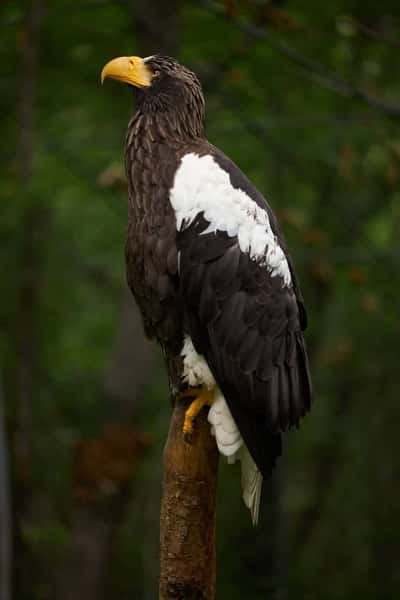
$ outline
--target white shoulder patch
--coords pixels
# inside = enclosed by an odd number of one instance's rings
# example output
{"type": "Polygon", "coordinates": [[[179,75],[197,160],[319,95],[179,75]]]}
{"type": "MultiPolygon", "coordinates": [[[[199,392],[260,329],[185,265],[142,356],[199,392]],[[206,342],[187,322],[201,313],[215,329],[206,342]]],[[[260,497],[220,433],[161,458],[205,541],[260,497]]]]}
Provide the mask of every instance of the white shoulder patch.
{"type": "Polygon", "coordinates": [[[286,257],[271,227],[267,211],[258,206],[244,191],[233,187],[230,181],[229,174],[219,166],[211,155],[199,156],[190,152],[183,157],[175,175],[174,184],[170,194],[170,200],[175,212],[178,231],[188,227],[199,213],[203,213],[205,219],[209,222],[209,226],[204,233],[219,231],[225,231],[230,237],[237,236],[241,251],[249,254],[250,258],[258,262],[269,269],[271,276],[281,276],[286,286],[291,286],[291,275],[286,257]]]}

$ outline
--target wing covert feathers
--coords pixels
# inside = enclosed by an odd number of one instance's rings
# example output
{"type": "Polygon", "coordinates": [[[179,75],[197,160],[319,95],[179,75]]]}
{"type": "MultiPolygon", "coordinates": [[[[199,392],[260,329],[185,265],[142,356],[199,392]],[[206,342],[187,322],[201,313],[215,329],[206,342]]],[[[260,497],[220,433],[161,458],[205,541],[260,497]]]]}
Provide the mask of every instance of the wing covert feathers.
{"type": "Polygon", "coordinates": [[[178,168],[171,193],[171,202],[177,218],[177,245],[180,258],[179,267],[180,295],[184,312],[184,329],[191,337],[196,351],[204,357],[238,427],[245,444],[262,475],[267,478],[281,452],[281,433],[299,425],[300,419],[308,412],[311,402],[311,386],[306,349],[302,331],[306,321],[302,298],[291,261],[274,215],[262,197],[234,164],[215,151],[212,158],[197,160],[194,154],[187,155],[187,166],[178,168]]]}
{"type": "Polygon", "coordinates": [[[184,329],[189,332],[195,348],[205,359],[227,403],[247,447],[263,476],[268,476],[281,452],[280,433],[297,424],[310,407],[311,390],[307,359],[294,290],[282,285],[279,277],[272,277],[268,271],[243,253],[237,243],[224,232],[202,234],[208,223],[200,216],[191,226],[178,234],[178,242],[180,253],[180,281],[185,317],[184,329]],[[208,246],[203,258],[199,246],[208,246]]]}

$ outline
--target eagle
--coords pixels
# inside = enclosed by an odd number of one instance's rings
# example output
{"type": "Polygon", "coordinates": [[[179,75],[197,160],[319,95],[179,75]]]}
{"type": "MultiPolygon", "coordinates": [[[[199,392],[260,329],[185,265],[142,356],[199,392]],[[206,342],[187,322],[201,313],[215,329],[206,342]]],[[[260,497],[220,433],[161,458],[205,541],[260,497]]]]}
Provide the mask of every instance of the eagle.
{"type": "Polygon", "coordinates": [[[282,450],[282,434],[298,424],[311,407],[312,391],[306,346],[303,333],[308,323],[302,293],[286,243],[273,211],[263,196],[236,165],[220,150],[208,141],[205,134],[205,101],[197,75],[170,56],[155,55],[147,57],[120,57],[107,62],[101,73],[102,84],[107,77],[134,87],[136,110],[127,128],[125,158],[129,193],[128,230],[126,247],[127,279],[142,315],[146,334],[158,341],[165,352],[182,358],[182,393],[191,400],[185,414],[183,433],[190,437],[195,417],[204,406],[209,406],[208,419],[220,453],[230,462],[241,461],[243,499],[251,514],[253,522],[257,524],[263,479],[269,476],[282,450]]]}

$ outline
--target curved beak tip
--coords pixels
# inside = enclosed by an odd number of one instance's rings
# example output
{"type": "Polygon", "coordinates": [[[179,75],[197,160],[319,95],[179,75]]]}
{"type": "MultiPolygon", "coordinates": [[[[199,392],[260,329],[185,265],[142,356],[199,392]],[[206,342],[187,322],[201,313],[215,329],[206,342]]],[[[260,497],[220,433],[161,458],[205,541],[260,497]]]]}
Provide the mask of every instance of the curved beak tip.
{"type": "Polygon", "coordinates": [[[104,82],[109,75],[108,68],[109,63],[107,63],[103,68],[101,72],[100,81],[101,79],[101,86],[102,84],[103,86],[104,82]]]}

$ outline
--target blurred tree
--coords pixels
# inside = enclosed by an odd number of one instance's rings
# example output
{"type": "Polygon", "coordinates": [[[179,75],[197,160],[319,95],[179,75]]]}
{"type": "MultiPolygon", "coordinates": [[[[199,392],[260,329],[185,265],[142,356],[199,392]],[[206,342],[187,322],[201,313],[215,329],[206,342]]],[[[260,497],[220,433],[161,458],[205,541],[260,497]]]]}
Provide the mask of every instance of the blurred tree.
{"type": "Polygon", "coordinates": [[[47,203],[32,191],[32,183],[35,169],[37,98],[39,59],[40,30],[45,8],[43,0],[33,0],[26,5],[22,26],[19,33],[18,48],[20,56],[19,73],[20,71],[18,116],[19,132],[18,163],[19,184],[19,200],[21,208],[21,229],[18,268],[19,274],[16,316],[16,343],[15,387],[16,393],[14,442],[15,466],[16,473],[14,494],[15,502],[15,548],[20,560],[14,562],[15,570],[15,589],[19,589],[17,582],[27,578],[32,557],[23,541],[23,523],[30,518],[33,509],[32,502],[32,460],[33,408],[34,390],[38,383],[38,368],[37,359],[41,338],[38,331],[38,311],[42,271],[41,255],[48,216],[47,203]]]}
{"type": "Polygon", "coordinates": [[[1,377],[0,379],[0,597],[4,600],[11,600],[12,595],[11,590],[12,554],[12,533],[11,529],[12,523],[11,496],[10,489],[7,440],[4,418],[4,408],[3,387],[1,377]]]}

